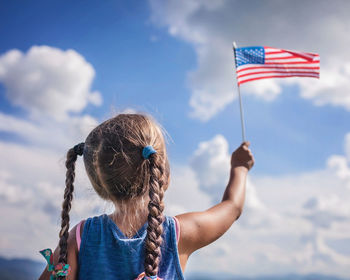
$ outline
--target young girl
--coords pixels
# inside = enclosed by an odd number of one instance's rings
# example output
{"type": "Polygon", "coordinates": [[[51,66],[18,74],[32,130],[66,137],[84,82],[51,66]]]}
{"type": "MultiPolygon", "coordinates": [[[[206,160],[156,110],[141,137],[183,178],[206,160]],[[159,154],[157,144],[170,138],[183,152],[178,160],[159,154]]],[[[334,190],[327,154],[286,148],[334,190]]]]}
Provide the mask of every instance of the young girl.
{"type": "Polygon", "coordinates": [[[169,185],[170,173],[164,138],[161,128],[150,116],[139,114],[120,114],[100,124],[91,131],[84,142],[75,146],[68,151],[66,163],[66,185],[61,215],[62,220],[59,243],[53,255],[49,248],[40,252],[46,259],[49,264],[39,279],[104,279],[121,279],[136,280],[160,279],[167,280],[184,279],[183,273],[189,256],[196,250],[213,242],[225,233],[241,214],[244,205],[246,177],[254,162],[248,142],[243,143],[232,153],[230,178],[221,202],[205,211],[187,213],[171,217],[163,214],[164,207],[163,196],[169,185]],[[114,203],[115,209],[114,214],[92,217],[80,222],[69,231],[70,212],[74,189],[75,165],[78,155],[83,156],[86,171],[93,186],[99,196],[114,203]]]}

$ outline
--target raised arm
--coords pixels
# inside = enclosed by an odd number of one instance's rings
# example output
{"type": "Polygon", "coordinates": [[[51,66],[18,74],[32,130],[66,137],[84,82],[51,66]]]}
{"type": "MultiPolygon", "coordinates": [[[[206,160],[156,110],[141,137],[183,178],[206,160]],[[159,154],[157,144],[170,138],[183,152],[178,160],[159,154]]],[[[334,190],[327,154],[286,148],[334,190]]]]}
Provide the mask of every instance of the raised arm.
{"type": "Polygon", "coordinates": [[[180,223],[181,233],[178,248],[181,260],[186,259],[192,252],[213,242],[225,233],[239,216],[241,215],[243,209],[245,198],[245,193],[246,177],[248,172],[254,164],[254,158],[249,148],[250,142],[244,142],[232,153],[231,160],[231,168],[229,181],[225,191],[221,202],[205,211],[199,212],[192,212],[183,214],[176,216],[180,223]]]}

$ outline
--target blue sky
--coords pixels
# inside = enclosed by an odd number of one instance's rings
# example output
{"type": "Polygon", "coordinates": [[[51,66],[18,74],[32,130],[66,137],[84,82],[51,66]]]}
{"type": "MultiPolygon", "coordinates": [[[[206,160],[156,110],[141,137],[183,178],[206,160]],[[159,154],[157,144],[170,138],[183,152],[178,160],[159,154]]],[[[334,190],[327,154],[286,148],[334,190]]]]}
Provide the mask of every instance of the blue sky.
{"type": "MultiPolygon", "coordinates": [[[[225,135],[231,144],[231,150],[240,143],[241,139],[238,106],[237,101],[228,105],[225,109],[209,121],[204,123],[189,117],[189,90],[186,84],[186,73],[196,68],[196,56],[190,45],[169,35],[165,28],[159,28],[150,23],[150,9],[147,2],[131,1],[106,1],[102,6],[93,1],[54,2],[38,1],[31,3],[21,3],[13,1],[5,3],[2,10],[0,35],[2,39],[0,49],[2,53],[14,48],[26,52],[32,45],[46,45],[64,49],[72,48],[81,54],[96,69],[96,76],[91,87],[103,93],[104,103],[100,106],[89,105],[82,111],[102,119],[112,103],[117,108],[133,107],[153,113],[162,123],[175,142],[170,147],[171,158],[175,161],[180,162],[186,160],[199,142],[217,133],[225,135]]],[[[350,114],[346,110],[329,106],[317,107],[298,97],[298,87],[284,89],[284,97],[268,103],[259,99],[244,96],[244,87],[242,90],[248,137],[252,144],[257,160],[254,172],[258,174],[281,174],[321,168],[329,154],[342,152],[341,144],[348,127],[345,120],[350,114]]],[[[5,89],[1,87],[1,111],[17,115],[23,113],[7,101],[3,93],[5,89]]],[[[232,76],[232,95],[238,95],[232,76]]]]}
{"type": "MultiPolygon", "coordinates": [[[[303,193],[288,205],[302,208],[308,198],[317,201],[313,215],[318,215],[326,209],[345,219],[350,219],[349,209],[344,206],[339,213],[332,206],[324,206],[324,196],[334,195],[335,205],[339,199],[344,203],[340,195],[349,183],[350,138],[346,136],[349,132],[350,100],[349,94],[350,58],[345,47],[349,40],[346,32],[350,25],[346,11],[349,7],[347,1],[337,1],[327,11],[328,1],[306,1],[302,8],[281,0],[277,6],[271,1],[213,1],[102,1],[6,1],[1,4],[0,15],[0,111],[3,122],[0,128],[0,138],[4,153],[17,145],[15,149],[27,149],[28,158],[32,150],[41,149],[43,154],[49,153],[47,160],[62,158],[69,147],[83,140],[89,128],[81,128],[85,115],[92,126],[111,116],[114,109],[119,111],[131,108],[151,113],[165,128],[172,138],[168,148],[174,175],[194,183],[194,194],[202,196],[204,202],[192,206],[180,201],[180,194],[173,192],[174,199],[169,199],[169,209],[194,210],[190,207],[207,207],[212,199],[222,193],[226,177],[218,178],[221,171],[210,167],[210,162],[218,162],[226,172],[228,155],[241,143],[241,131],[231,47],[233,39],[241,46],[262,45],[321,53],[321,79],[286,79],[255,82],[241,88],[243,99],[247,137],[257,161],[251,173],[252,189],[257,189],[257,197],[247,207],[247,219],[258,210],[278,203],[266,195],[267,190],[282,195],[285,189],[297,182],[314,182],[314,189],[304,198],[303,193]],[[30,84],[34,91],[14,91],[13,79],[24,84],[24,76],[5,76],[1,71],[7,67],[4,59],[11,50],[18,49],[25,58],[32,46],[47,46],[54,57],[53,47],[63,54],[71,48],[84,59],[80,67],[90,65],[96,76],[80,75],[89,86],[87,92],[82,92],[84,106],[79,107],[77,99],[70,109],[58,109],[64,119],[24,97],[36,92],[40,85],[30,84]],[[208,143],[214,147],[208,165],[199,170],[192,164],[198,159],[207,160],[199,143],[208,143]],[[201,187],[207,172],[213,174],[213,185],[201,187]],[[95,93],[102,100],[92,101],[84,95],[95,93]],[[68,123],[76,121],[79,129],[74,133],[68,123]],[[316,183],[321,177],[323,186],[319,192],[316,183]],[[269,28],[261,27],[261,19],[269,28]],[[56,128],[50,133],[50,125],[56,128]],[[332,189],[329,183],[338,186],[332,189]]],[[[8,203],[6,211],[12,211],[14,203],[26,201],[24,197],[17,201],[5,189],[7,184],[18,187],[24,182],[4,174],[0,198],[8,203]]],[[[345,275],[342,265],[350,263],[350,255],[327,251],[340,268],[339,275],[345,275]]],[[[32,181],[33,185],[43,181],[59,186],[59,174],[55,179],[28,176],[24,181],[32,181]]],[[[314,263],[308,268],[300,266],[297,272],[312,271],[312,267],[319,267],[321,272],[331,272],[328,265],[314,263]]],[[[276,271],[277,264],[271,256],[265,256],[267,271],[276,271]]],[[[349,244],[350,236],[334,237],[328,244],[349,244]]],[[[44,89],[37,97],[50,101],[50,96],[44,89]]],[[[10,251],[14,241],[6,237],[3,242],[10,251]]],[[[202,269],[199,263],[203,258],[199,255],[193,265],[194,269],[202,269]]],[[[61,98],[55,106],[60,107],[70,95],[61,98]]],[[[55,174],[61,167],[54,166],[47,174],[55,174]]],[[[288,212],[287,208],[275,208],[271,212],[288,212]]],[[[305,212],[299,214],[301,225],[305,223],[305,212]]],[[[67,75],[56,71],[50,79],[67,75]]],[[[304,245],[317,247],[313,252],[323,252],[320,245],[304,245]]],[[[309,238],[311,244],[316,244],[316,233],[309,238]]],[[[287,265],[279,272],[287,272],[292,269],[287,265]]],[[[3,174],[14,172],[2,166],[3,174]]],[[[313,188],[302,184],[295,189],[313,188]]],[[[3,228],[5,236],[10,234],[9,228],[3,228]]],[[[334,227],[327,233],[336,235],[334,227]]],[[[275,221],[272,213],[268,222],[275,221]]],[[[21,72],[21,61],[16,71],[21,72]]],[[[57,225],[52,222],[52,233],[57,225]]],[[[76,212],[86,215],[89,211],[76,212]]],[[[246,268],[250,270],[248,258],[246,268]]],[[[219,244],[212,251],[219,250],[219,244]]]]}

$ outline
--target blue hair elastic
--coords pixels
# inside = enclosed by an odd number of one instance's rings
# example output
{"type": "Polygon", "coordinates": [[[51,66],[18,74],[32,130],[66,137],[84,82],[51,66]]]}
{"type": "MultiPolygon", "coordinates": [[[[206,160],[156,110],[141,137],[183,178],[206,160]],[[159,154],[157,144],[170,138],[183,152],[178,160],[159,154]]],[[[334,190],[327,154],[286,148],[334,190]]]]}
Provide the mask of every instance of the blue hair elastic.
{"type": "Polygon", "coordinates": [[[150,145],[149,145],[147,146],[146,146],[143,148],[142,155],[144,158],[145,159],[149,159],[150,155],[154,154],[155,152],[156,154],[156,150],[150,145]]]}

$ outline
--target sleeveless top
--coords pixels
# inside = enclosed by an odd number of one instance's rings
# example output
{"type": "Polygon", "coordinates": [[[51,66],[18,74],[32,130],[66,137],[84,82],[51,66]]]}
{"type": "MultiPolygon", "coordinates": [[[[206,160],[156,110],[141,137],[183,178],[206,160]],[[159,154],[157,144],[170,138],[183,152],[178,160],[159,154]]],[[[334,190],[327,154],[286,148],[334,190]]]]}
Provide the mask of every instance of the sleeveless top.
{"type": "MultiPolygon", "coordinates": [[[[90,280],[94,279],[115,280],[135,280],[144,270],[144,263],[145,251],[144,246],[148,223],[146,222],[132,238],[127,238],[108,215],[104,214],[99,216],[89,218],[85,221],[81,241],[78,260],[79,262],[79,279],[90,280]]],[[[184,280],[179,258],[176,237],[176,224],[173,218],[165,215],[163,225],[163,241],[161,247],[161,258],[158,272],[158,276],[164,280],[184,280]]]]}

